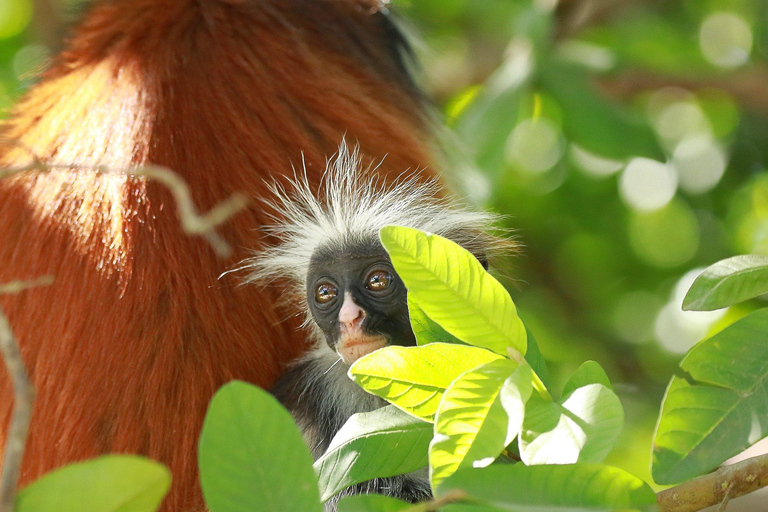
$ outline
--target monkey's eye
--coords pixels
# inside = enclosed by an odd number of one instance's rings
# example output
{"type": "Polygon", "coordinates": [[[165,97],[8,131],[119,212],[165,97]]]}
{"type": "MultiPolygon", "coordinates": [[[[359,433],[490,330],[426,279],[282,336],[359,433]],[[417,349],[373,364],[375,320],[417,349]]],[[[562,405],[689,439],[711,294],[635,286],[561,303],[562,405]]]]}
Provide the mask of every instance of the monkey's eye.
{"type": "Polygon", "coordinates": [[[367,275],[365,282],[366,288],[372,291],[382,291],[388,289],[391,285],[394,279],[393,275],[385,270],[374,270],[367,275]]]}
{"type": "Polygon", "coordinates": [[[338,289],[331,284],[326,282],[318,285],[315,291],[315,301],[320,304],[327,304],[333,301],[337,297],[338,293],[338,289]]]}

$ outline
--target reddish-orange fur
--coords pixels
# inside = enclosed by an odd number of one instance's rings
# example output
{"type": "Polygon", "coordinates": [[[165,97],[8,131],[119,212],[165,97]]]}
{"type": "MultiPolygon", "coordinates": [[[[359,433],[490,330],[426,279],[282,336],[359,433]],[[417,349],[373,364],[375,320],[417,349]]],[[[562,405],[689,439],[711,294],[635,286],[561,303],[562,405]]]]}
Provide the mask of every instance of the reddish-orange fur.
{"type": "MultiPolygon", "coordinates": [[[[218,230],[236,251],[229,260],[218,259],[204,240],[183,234],[170,193],[157,183],[80,171],[54,171],[46,174],[32,173],[0,181],[0,282],[54,275],[54,285],[0,298],[20,344],[38,394],[23,469],[23,485],[55,467],[108,452],[139,453],[168,464],[175,482],[163,510],[184,512],[203,509],[196,465],[196,445],[207,404],[217,387],[234,378],[269,387],[286,363],[305,349],[305,336],[274,307],[276,297],[254,287],[241,287],[236,277],[217,278],[265,242],[259,228],[267,220],[258,202],[218,230]]],[[[317,181],[342,137],[359,142],[366,160],[386,158],[380,172],[391,174],[429,165],[429,141],[418,99],[397,60],[373,0],[110,0],[93,6],[58,62],[24,98],[0,130],[2,137],[17,139],[46,161],[68,164],[103,164],[113,167],[152,162],[171,167],[186,179],[201,212],[239,190],[256,197],[267,193],[262,180],[300,166],[303,154],[311,180],[317,181]]],[[[4,438],[12,406],[10,380],[0,368],[0,439],[4,438]]],[[[0,167],[24,165],[30,157],[16,146],[0,146],[0,167]]]]}

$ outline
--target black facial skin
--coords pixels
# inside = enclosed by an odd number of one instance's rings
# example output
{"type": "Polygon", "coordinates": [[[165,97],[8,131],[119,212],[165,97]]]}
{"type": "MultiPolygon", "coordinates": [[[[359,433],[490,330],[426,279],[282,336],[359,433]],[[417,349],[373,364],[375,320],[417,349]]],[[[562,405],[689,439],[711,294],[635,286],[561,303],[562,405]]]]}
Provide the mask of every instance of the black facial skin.
{"type": "Polygon", "coordinates": [[[362,324],[363,333],[373,335],[382,334],[390,345],[412,346],[416,344],[415,338],[410,325],[407,303],[407,290],[392,266],[390,259],[383,247],[378,244],[352,246],[343,251],[334,251],[330,248],[319,249],[311,259],[307,282],[307,300],[314,319],[325,335],[328,345],[334,350],[340,335],[339,314],[346,292],[350,293],[354,302],[367,313],[362,324]],[[388,286],[378,289],[368,281],[372,275],[380,276],[391,275],[388,286]],[[335,296],[326,301],[318,300],[318,289],[335,296]]]}

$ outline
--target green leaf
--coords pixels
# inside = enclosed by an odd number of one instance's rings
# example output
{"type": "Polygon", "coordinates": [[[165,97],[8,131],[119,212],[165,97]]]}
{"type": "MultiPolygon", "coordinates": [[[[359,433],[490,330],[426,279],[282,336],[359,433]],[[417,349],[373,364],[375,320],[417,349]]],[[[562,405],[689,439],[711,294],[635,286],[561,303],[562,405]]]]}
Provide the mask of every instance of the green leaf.
{"type": "Polygon", "coordinates": [[[323,456],[315,462],[314,466],[319,478],[321,493],[321,500],[325,501],[349,486],[378,477],[388,477],[407,473],[425,467],[428,462],[427,452],[432,435],[432,425],[406,414],[391,405],[377,410],[353,415],[337,433],[323,456]]]}
{"type": "Polygon", "coordinates": [[[487,364],[464,374],[454,381],[445,392],[435,419],[435,436],[429,448],[430,479],[433,489],[444,479],[451,475],[459,468],[479,464],[488,465],[496,459],[511,440],[507,441],[509,419],[502,405],[499,395],[505,382],[518,365],[508,359],[501,359],[487,364]]]}
{"type": "Polygon", "coordinates": [[[532,333],[526,325],[527,343],[527,350],[525,357],[532,369],[538,376],[547,389],[551,389],[551,385],[549,373],[546,364],[546,362],[532,333]]]}
{"type": "Polygon", "coordinates": [[[565,397],[578,388],[591,384],[601,384],[612,391],[612,386],[609,379],[601,366],[596,361],[586,361],[578,368],[565,384],[562,394],[565,397]]]}
{"type": "Polygon", "coordinates": [[[429,235],[415,229],[388,225],[380,230],[381,241],[391,258],[396,271],[406,285],[408,292],[430,318],[448,332],[467,343],[507,355],[506,347],[512,347],[525,356],[527,339],[524,326],[506,289],[486,271],[475,257],[456,243],[436,235],[429,235]]]}
{"type": "Polygon", "coordinates": [[[683,310],[709,311],[724,308],[758,296],[768,292],[768,257],[756,255],[746,255],[733,257],[717,262],[703,271],[696,279],[683,300],[683,310]]]}
{"type": "Polygon", "coordinates": [[[206,502],[211,512],[301,512],[322,511],[316,479],[312,466],[312,458],[290,414],[266,391],[244,382],[234,381],[222,387],[212,399],[205,419],[199,446],[199,462],[201,483],[206,502]]]}
{"type": "Polygon", "coordinates": [[[535,393],[527,403],[524,422],[519,444],[521,459],[526,465],[553,464],[566,464],[578,462],[601,462],[612,448],[623,426],[624,415],[620,401],[611,390],[600,384],[592,384],[578,388],[570,393],[562,403],[546,401],[535,393]]]}
{"type": "Polygon", "coordinates": [[[768,435],[768,344],[765,339],[768,332],[768,309],[760,309],[743,318],[712,337],[697,344],[679,364],[686,378],[673,377],[665,395],[654,439],[652,474],[655,481],[664,484],[674,484],[710,471],[729,458],[739,453],[755,442],[768,435]]]}
{"type": "Polygon", "coordinates": [[[502,405],[507,415],[508,419],[507,433],[504,446],[508,446],[518,436],[521,431],[525,415],[525,407],[532,394],[533,390],[532,380],[533,374],[529,365],[522,365],[517,367],[503,384],[499,397],[502,405]]]}
{"type": "Polygon", "coordinates": [[[168,470],[161,464],[141,457],[128,455],[110,455],[83,462],[69,465],[45,475],[22,490],[16,498],[16,512],[153,512],[158,509],[169,488],[171,476],[168,470]]]}
{"type": "Polygon", "coordinates": [[[587,150],[610,158],[623,159],[635,156],[644,156],[657,159],[664,157],[652,130],[642,117],[617,104],[613,103],[595,89],[583,68],[570,64],[558,59],[550,59],[541,64],[539,79],[544,90],[553,96],[563,109],[563,128],[569,138],[587,150]]]}
{"type": "Polygon", "coordinates": [[[539,510],[548,512],[565,511],[612,511],[618,509],[625,511],[635,510],[646,511],[656,510],[656,496],[649,486],[636,477],[619,468],[593,464],[530,466],[516,465],[496,465],[480,469],[462,469],[444,481],[437,489],[437,498],[442,498],[452,490],[467,493],[466,501],[477,505],[495,507],[500,510],[521,511],[539,510]]]}
{"type": "Polygon", "coordinates": [[[443,343],[434,343],[420,347],[388,346],[360,358],[350,367],[349,376],[368,392],[383,398],[406,412],[426,421],[432,422],[443,394],[453,380],[462,374],[501,357],[487,350],[469,346],[443,343]]]}
{"type": "Polygon", "coordinates": [[[360,495],[345,497],[338,502],[337,512],[397,512],[414,506],[410,503],[384,495],[373,494],[367,495],[360,495]]]}
{"type": "Polygon", "coordinates": [[[502,65],[489,79],[457,121],[455,130],[464,146],[472,151],[477,167],[490,174],[497,176],[502,173],[505,166],[504,150],[507,139],[519,120],[519,113],[527,91],[530,78],[530,60],[517,57],[505,61],[502,65]]]}
{"type": "Polygon", "coordinates": [[[440,325],[430,319],[419,305],[414,300],[412,294],[408,294],[408,304],[411,326],[417,341],[417,345],[421,346],[434,342],[463,343],[463,342],[443,329],[440,325]]]}

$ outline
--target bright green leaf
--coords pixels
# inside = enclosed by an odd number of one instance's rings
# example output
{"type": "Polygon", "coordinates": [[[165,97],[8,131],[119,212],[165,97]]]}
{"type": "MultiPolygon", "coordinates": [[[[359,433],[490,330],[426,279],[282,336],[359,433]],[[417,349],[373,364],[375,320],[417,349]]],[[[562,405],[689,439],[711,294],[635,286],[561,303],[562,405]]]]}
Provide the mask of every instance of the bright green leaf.
{"type": "Polygon", "coordinates": [[[360,495],[345,497],[339,501],[337,511],[340,512],[396,512],[410,508],[414,505],[413,504],[384,495],[373,494],[367,495],[360,495]]]}
{"type": "Polygon", "coordinates": [[[162,465],[156,462],[136,456],[124,455],[110,455],[83,462],[69,465],[45,475],[21,491],[17,497],[15,512],[155,512],[168,491],[171,479],[169,471],[162,465]]]}
{"type": "Polygon", "coordinates": [[[419,305],[414,300],[412,294],[408,294],[408,304],[411,326],[417,341],[417,345],[421,346],[434,342],[463,343],[458,339],[446,331],[438,324],[430,319],[419,305]]]}
{"type": "Polygon", "coordinates": [[[548,401],[535,394],[531,397],[526,406],[524,422],[519,444],[521,458],[526,465],[552,464],[566,464],[578,462],[601,462],[612,448],[622,428],[624,417],[622,406],[618,398],[611,390],[600,384],[591,384],[579,388],[568,395],[562,403],[548,401]]]}
{"type": "Polygon", "coordinates": [[[467,343],[507,355],[506,347],[511,347],[525,355],[527,339],[524,326],[506,289],[486,271],[474,256],[454,242],[438,236],[427,234],[415,229],[388,225],[380,230],[381,241],[391,258],[394,266],[413,298],[430,318],[448,332],[467,343]]]}
{"type": "Polygon", "coordinates": [[[349,486],[378,477],[388,477],[407,473],[425,467],[428,461],[427,453],[432,435],[432,425],[406,414],[393,406],[387,406],[371,412],[354,414],[337,433],[323,456],[315,462],[314,466],[319,478],[322,501],[326,500],[349,486]]]}
{"type": "Polygon", "coordinates": [[[650,487],[638,478],[619,468],[594,464],[530,466],[516,465],[497,465],[480,469],[462,469],[443,482],[437,489],[437,497],[441,498],[451,491],[464,491],[467,495],[466,501],[477,505],[495,507],[500,510],[515,511],[529,511],[538,510],[550,512],[600,511],[605,512],[616,510],[629,511],[633,510],[646,511],[656,510],[656,496],[650,487]]]}
{"type": "Polygon", "coordinates": [[[435,419],[435,436],[429,448],[430,479],[433,489],[444,479],[451,475],[460,467],[472,467],[478,464],[488,465],[499,456],[507,444],[506,440],[509,420],[499,398],[502,386],[518,365],[508,359],[501,359],[487,364],[464,374],[454,381],[445,392],[435,419]]]}
{"type": "Polygon", "coordinates": [[[703,271],[696,279],[683,300],[683,310],[709,311],[724,308],[755,297],[768,292],[768,257],[756,255],[746,255],[733,257],[717,262],[703,271]]]}
{"type": "Polygon", "coordinates": [[[739,453],[755,442],[768,435],[768,344],[765,337],[768,332],[768,309],[762,309],[752,313],[694,347],[679,365],[687,378],[673,377],[668,387],[655,433],[652,472],[655,481],[664,484],[674,484],[710,471],[729,458],[739,453]]]}
{"type": "Polygon", "coordinates": [[[587,361],[582,364],[578,368],[565,384],[562,394],[565,397],[578,388],[591,384],[601,384],[612,391],[612,386],[609,379],[601,366],[596,361],[587,361]]]}
{"type": "Polygon", "coordinates": [[[388,346],[358,359],[351,367],[349,371],[351,378],[369,392],[383,398],[406,412],[426,421],[432,421],[444,392],[455,378],[466,372],[492,361],[503,358],[489,351],[472,346],[441,343],[433,343],[422,347],[388,346]]]}
{"type": "Polygon", "coordinates": [[[316,479],[312,466],[312,458],[290,414],[268,392],[247,383],[235,381],[223,386],[212,399],[205,420],[199,446],[200,478],[206,502],[211,512],[301,512],[322,511],[316,479]]]}

